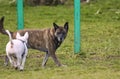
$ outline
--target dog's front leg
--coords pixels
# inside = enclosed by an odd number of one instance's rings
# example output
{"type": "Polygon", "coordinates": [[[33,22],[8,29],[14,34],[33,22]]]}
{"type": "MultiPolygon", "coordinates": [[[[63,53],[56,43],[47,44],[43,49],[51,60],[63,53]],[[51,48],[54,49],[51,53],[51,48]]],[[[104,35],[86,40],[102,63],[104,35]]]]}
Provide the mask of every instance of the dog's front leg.
{"type": "Polygon", "coordinates": [[[46,53],[42,63],[42,67],[45,67],[46,64],[50,55],[47,51],[46,53]]]}
{"type": "Polygon", "coordinates": [[[56,53],[55,55],[55,51],[49,51],[50,54],[52,58],[56,64],[58,66],[62,66],[62,65],[57,58],[56,53]]]}
{"type": "Polygon", "coordinates": [[[26,60],[27,53],[26,55],[24,55],[22,59],[22,63],[20,67],[20,70],[23,70],[24,69],[24,65],[26,60]]]}
{"type": "Polygon", "coordinates": [[[20,67],[20,70],[23,70],[24,69],[24,65],[26,60],[26,56],[27,55],[23,56],[22,63],[20,67]]]}
{"type": "MultiPolygon", "coordinates": [[[[20,70],[23,70],[24,68],[25,63],[28,51],[27,47],[25,47],[26,51],[25,49],[25,54],[23,54],[22,61],[22,63],[20,67],[20,70]]],[[[26,45],[25,44],[25,46],[26,46],[26,45]]]]}
{"type": "Polygon", "coordinates": [[[7,56],[10,62],[11,66],[14,66],[14,62],[13,62],[11,57],[10,57],[8,53],[7,52],[7,56]]]}
{"type": "Polygon", "coordinates": [[[57,58],[55,54],[52,54],[51,56],[54,61],[55,62],[57,66],[62,66],[62,65],[57,58]]]}

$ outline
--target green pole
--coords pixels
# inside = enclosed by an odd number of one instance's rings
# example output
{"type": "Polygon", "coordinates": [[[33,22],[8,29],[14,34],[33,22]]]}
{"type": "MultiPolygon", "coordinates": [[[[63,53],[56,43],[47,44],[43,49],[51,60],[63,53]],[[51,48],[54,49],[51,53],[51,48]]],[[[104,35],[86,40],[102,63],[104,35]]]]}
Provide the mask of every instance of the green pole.
{"type": "Polygon", "coordinates": [[[19,30],[24,28],[24,24],[23,11],[23,0],[17,0],[17,12],[18,24],[18,28],[17,26],[18,30],[19,30]]]}
{"type": "Polygon", "coordinates": [[[80,51],[80,0],[74,0],[74,51],[75,53],[79,53],[80,51]]]}

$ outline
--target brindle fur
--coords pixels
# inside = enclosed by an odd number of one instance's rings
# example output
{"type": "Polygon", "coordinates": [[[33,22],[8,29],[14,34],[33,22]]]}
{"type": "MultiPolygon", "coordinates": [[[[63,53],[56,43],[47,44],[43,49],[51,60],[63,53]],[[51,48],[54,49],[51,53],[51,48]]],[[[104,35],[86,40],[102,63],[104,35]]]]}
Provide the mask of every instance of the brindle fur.
{"type": "MultiPolygon", "coordinates": [[[[49,57],[51,56],[56,64],[58,65],[56,66],[60,66],[62,65],[58,60],[58,58],[57,58],[55,53],[57,49],[61,44],[66,37],[67,36],[68,28],[68,23],[67,21],[64,25],[64,27],[60,26],[56,25],[58,24],[53,23],[54,28],[51,28],[39,30],[33,30],[29,29],[21,30],[17,31],[17,32],[11,32],[13,38],[17,37],[16,36],[16,34],[18,31],[21,35],[24,35],[25,32],[28,32],[29,33],[28,44],[27,43],[28,48],[36,49],[41,51],[46,52],[45,56],[42,63],[43,68],[46,64],[49,57]]],[[[7,35],[4,28],[3,24],[4,20],[4,17],[2,17],[0,21],[0,33],[5,34],[7,35]]]]}

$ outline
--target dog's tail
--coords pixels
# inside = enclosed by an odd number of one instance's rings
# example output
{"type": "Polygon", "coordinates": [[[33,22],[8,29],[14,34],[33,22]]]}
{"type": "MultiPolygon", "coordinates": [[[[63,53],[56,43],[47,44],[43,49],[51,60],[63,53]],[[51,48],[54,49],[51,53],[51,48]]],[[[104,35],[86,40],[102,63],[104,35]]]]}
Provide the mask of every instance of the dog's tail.
{"type": "Polygon", "coordinates": [[[11,44],[13,44],[12,39],[11,32],[10,34],[9,30],[6,30],[6,34],[7,33],[9,37],[9,42],[10,40],[11,44]]]}
{"type": "MultiPolygon", "coordinates": [[[[4,23],[4,15],[0,20],[0,33],[7,35],[8,35],[6,31],[5,32],[4,23]]],[[[9,32],[12,34],[14,32],[9,32]]]]}

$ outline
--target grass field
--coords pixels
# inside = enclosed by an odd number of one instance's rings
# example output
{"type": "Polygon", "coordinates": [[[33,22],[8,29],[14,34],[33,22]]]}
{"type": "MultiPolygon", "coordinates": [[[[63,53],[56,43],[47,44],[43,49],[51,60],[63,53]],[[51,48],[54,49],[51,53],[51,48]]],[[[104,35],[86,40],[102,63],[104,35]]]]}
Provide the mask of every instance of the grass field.
{"type": "MultiPolygon", "coordinates": [[[[63,64],[67,65],[67,67],[57,67],[54,63],[52,59],[50,58],[45,69],[41,67],[42,60],[44,56],[44,52],[40,52],[36,50],[29,49],[29,51],[25,66],[25,70],[21,72],[13,69],[9,66],[4,66],[4,62],[5,48],[6,44],[8,41],[8,37],[1,34],[0,35],[0,79],[22,79],[20,78],[27,79],[119,79],[120,77],[120,4],[119,6],[120,0],[93,0],[89,3],[88,4],[84,3],[81,3],[81,52],[78,54],[74,54],[74,23],[74,6],[72,5],[72,0],[70,0],[71,2],[63,6],[39,6],[33,7],[25,5],[24,8],[24,22],[25,28],[36,29],[46,28],[50,28],[52,27],[52,23],[55,22],[59,25],[63,25],[67,20],[69,23],[69,27],[70,27],[68,35],[64,42],[61,46],[57,51],[56,53],[59,59],[63,64]]],[[[1,0],[0,3],[0,17],[5,16],[5,20],[4,24],[6,29],[8,29],[12,31],[16,31],[17,29],[17,16],[16,7],[8,4],[8,0],[1,0]]]]}

